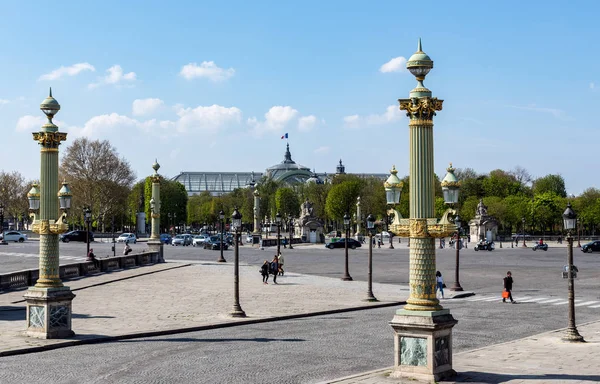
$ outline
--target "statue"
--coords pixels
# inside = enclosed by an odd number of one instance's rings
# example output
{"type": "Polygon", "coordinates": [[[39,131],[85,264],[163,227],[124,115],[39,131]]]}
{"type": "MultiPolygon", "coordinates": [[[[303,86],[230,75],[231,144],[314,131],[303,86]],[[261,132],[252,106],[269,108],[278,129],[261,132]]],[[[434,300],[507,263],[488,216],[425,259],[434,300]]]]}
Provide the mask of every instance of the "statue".
{"type": "Polygon", "coordinates": [[[302,210],[300,218],[300,221],[301,225],[305,225],[310,219],[314,217],[314,214],[313,206],[312,202],[311,204],[307,198],[304,203],[302,205],[302,210]]]}
{"type": "Polygon", "coordinates": [[[476,212],[477,216],[482,217],[487,216],[487,206],[484,205],[482,199],[480,199],[476,212]]]}

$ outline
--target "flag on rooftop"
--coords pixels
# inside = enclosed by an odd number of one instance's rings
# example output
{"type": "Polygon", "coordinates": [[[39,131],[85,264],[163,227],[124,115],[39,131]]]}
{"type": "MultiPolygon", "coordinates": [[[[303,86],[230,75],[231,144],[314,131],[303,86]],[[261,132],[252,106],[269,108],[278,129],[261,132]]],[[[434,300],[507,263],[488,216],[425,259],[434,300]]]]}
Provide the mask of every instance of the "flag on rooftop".
{"type": "Polygon", "coordinates": [[[285,133],[282,137],[281,135],[281,139],[288,139],[288,133],[285,133]]]}

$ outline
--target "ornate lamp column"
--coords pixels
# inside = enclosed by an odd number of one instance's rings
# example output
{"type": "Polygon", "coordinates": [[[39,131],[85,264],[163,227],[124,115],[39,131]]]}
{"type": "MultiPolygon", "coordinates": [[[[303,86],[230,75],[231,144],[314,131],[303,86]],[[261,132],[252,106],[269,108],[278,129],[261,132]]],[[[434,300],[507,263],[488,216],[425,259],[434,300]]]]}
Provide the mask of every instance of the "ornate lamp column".
{"type": "Polygon", "coordinates": [[[344,275],[341,279],[341,280],[346,281],[351,281],[354,279],[350,276],[349,271],[349,263],[348,246],[348,242],[350,223],[350,217],[348,213],[346,213],[343,218],[343,220],[345,231],[345,248],[345,270],[344,275]]]}
{"type": "MultiPolygon", "coordinates": [[[[452,166],[452,162],[447,170],[447,173],[441,184],[444,197],[445,203],[451,205],[449,206],[457,207],[460,188],[460,183],[454,173],[455,170],[452,166]]],[[[460,243],[460,219],[458,215],[458,208],[456,208],[454,222],[457,227],[457,238],[455,244],[455,280],[453,286],[448,290],[455,291],[464,291],[460,284],[459,277],[460,243]]]]}
{"type": "Polygon", "coordinates": [[[441,110],[443,101],[433,97],[431,91],[423,85],[425,77],[433,67],[433,62],[428,55],[423,52],[420,39],[417,51],[407,62],[407,69],[417,78],[417,87],[410,92],[408,99],[399,99],[400,109],[405,111],[409,118],[410,202],[410,219],[403,219],[398,227],[399,235],[410,235],[410,267],[409,280],[410,294],[404,309],[398,310],[391,322],[395,338],[395,367],[392,377],[413,377],[430,381],[437,381],[456,374],[452,367],[452,328],[457,322],[447,309],[443,309],[436,297],[436,269],[435,238],[445,237],[456,230],[456,226],[447,220],[448,213],[443,216],[447,219],[439,222],[435,217],[433,142],[433,118],[437,112],[441,110]]]}
{"type": "Polygon", "coordinates": [[[574,290],[574,277],[576,277],[577,271],[577,267],[573,265],[573,238],[570,231],[576,227],[577,219],[575,212],[572,210],[570,202],[567,207],[563,214],[564,227],[567,231],[568,253],[567,267],[568,289],[568,326],[565,335],[561,340],[571,342],[585,342],[584,338],[579,333],[576,327],[575,314],[575,308],[574,299],[575,295],[574,290]]]}
{"type": "Polygon", "coordinates": [[[220,209],[219,213],[220,227],[221,231],[220,242],[220,255],[217,261],[218,262],[226,262],[226,260],[223,255],[224,230],[225,222],[225,218],[224,211],[220,209]]]}
{"type": "Polygon", "coordinates": [[[378,301],[373,294],[372,289],[372,259],[373,239],[373,235],[375,230],[374,226],[375,222],[375,217],[371,214],[369,214],[366,220],[367,222],[367,231],[369,238],[368,264],[368,278],[367,297],[364,301],[373,302],[378,301]]]}
{"type": "Polygon", "coordinates": [[[253,216],[254,222],[254,229],[252,235],[252,244],[255,245],[260,246],[260,238],[261,234],[260,221],[260,194],[256,188],[253,193],[254,197],[254,212],[253,210],[254,218],[253,216]]]}
{"type": "Polygon", "coordinates": [[[151,223],[151,235],[148,243],[149,250],[157,253],[157,263],[164,263],[164,246],[160,239],[160,224],[161,218],[160,213],[161,209],[160,190],[160,177],[158,173],[160,166],[155,158],[155,161],[152,166],[154,172],[151,177],[152,185],[150,205],[151,223]]]}
{"type": "Polygon", "coordinates": [[[360,242],[362,239],[362,232],[361,227],[362,221],[361,204],[361,200],[360,196],[357,197],[356,210],[356,220],[357,226],[355,236],[354,236],[356,240],[360,242]]]}
{"type": "Polygon", "coordinates": [[[242,222],[242,216],[236,207],[231,217],[231,223],[232,229],[234,233],[235,239],[234,258],[234,303],[232,313],[231,311],[230,316],[235,317],[246,317],[245,313],[241,307],[239,297],[239,232],[241,228],[242,222]]]}
{"type": "Polygon", "coordinates": [[[277,212],[275,217],[277,228],[277,255],[279,256],[281,253],[280,254],[281,235],[281,216],[279,212],[277,212]]]}
{"type": "Polygon", "coordinates": [[[33,232],[40,234],[39,278],[34,286],[29,288],[24,296],[27,302],[27,335],[44,339],[69,337],[74,335],[71,326],[71,306],[72,300],[75,296],[68,287],[64,286],[59,276],[59,234],[67,231],[66,214],[71,205],[71,194],[67,184],[63,183],[62,188],[58,191],[58,148],[61,142],[66,140],[67,133],[58,132],[58,128],[51,120],[60,109],[60,104],[53,98],[50,88],[50,95],[41,103],[40,108],[47,116],[48,122],[42,126],[41,131],[33,133],[33,139],[41,145],[41,163],[40,190],[35,184],[28,195],[33,218],[33,232]],[[59,208],[64,212],[58,218],[59,208]]]}

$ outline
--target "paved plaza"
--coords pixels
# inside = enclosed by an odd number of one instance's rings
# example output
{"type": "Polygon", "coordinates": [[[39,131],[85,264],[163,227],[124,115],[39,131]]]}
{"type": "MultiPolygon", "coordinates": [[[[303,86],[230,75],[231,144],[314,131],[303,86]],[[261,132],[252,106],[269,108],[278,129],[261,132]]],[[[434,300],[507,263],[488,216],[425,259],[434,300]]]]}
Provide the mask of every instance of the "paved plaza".
{"type": "MultiPolygon", "coordinates": [[[[257,378],[248,373],[262,368],[250,367],[242,369],[249,374],[242,380],[216,373],[205,380],[193,375],[196,369],[192,363],[187,379],[178,372],[163,368],[172,380],[154,382],[281,382],[400,383],[387,377],[392,357],[392,331],[387,323],[408,296],[407,284],[375,282],[373,290],[380,303],[365,303],[366,283],[358,268],[364,264],[364,249],[353,255],[355,281],[343,282],[329,270],[340,272],[343,250],[326,250],[316,246],[300,246],[294,251],[285,250],[288,273],[278,279],[279,284],[263,285],[258,269],[261,260],[272,253],[246,247],[242,249],[243,261],[240,267],[240,304],[249,317],[237,320],[228,316],[233,304],[233,252],[226,253],[228,264],[211,261],[218,253],[189,248],[166,248],[167,263],[97,275],[67,282],[77,296],[73,302],[73,327],[77,337],[66,340],[39,340],[21,336],[25,328],[23,290],[0,294],[0,360],[9,368],[0,373],[0,382],[30,382],[32,378],[17,374],[18,364],[36,356],[50,363],[54,352],[58,356],[76,354],[68,359],[79,360],[77,353],[89,343],[113,340],[139,340],[150,345],[152,340],[172,340],[163,348],[179,350],[204,333],[206,340],[213,340],[210,331],[229,339],[251,354],[266,353],[257,365],[275,358],[302,362],[302,367],[288,367],[298,375],[289,374],[283,382],[274,377],[257,378]],[[276,335],[259,331],[259,335],[282,345],[279,350],[244,345],[247,337],[263,327],[289,330],[276,335]],[[318,344],[302,352],[294,352],[294,340],[313,340],[318,344]],[[336,323],[331,332],[354,332],[345,336],[311,335],[314,329],[324,330],[336,323]],[[303,264],[301,260],[323,260],[331,257],[331,263],[323,263],[319,275],[312,271],[314,262],[303,264]],[[312,370],[307,368],[318,363],[305,357],[324,353],[326,364],[312,370]],[[351,336],[363,332],[362,340],[375,333],[368,351],[360,347],[364,342],[351,336]],[[347,349],[355,359],[344,358],[341,349],[347,349]]],[[[519,280],[518,305],[499,304],[498,287],[484,283],[488,272],[474,261],[466,261],[462,284],[468,289],[464,297],[453,298],[448,290],[442,304],[453,312],[459,321],[455,334],[454,368],[460,373],[456,381],[488,383],[512,382],[600,382],[595,365],[600,349],[600,299],[595,288],[599,272],[597,255],[577,255],[587,266],[580,280],[576,300],[580,332],[589,342],[575,345],[561,342],[559,329],[566,325],[566,289],[554,277],[535,290],[537,274],[554,268],[543,263],[558,264],[565,249],[544,253],[521,250],[521,256],[507,248],[479,254],[465,252],[465,259],[476,258],[493,270],[515,269],[519,280]],[[539,265],[542,272],[529,271],[529,263],[539,265]]],[[[378,250],[378,260],[383,269],[397,268],[404,260],[405,249],[378,250]]],[[[450,271],[453,250],[439,250],[440,264],[450,271]]],[[[229,346],[221,344],[226,354],[212,365],[219,367],[230,358],[233,365],[235,358],[229,346]]],[[[120,344],[109,343],[104,347],[90,345],[84,356],[90,356],[96,351],[118,348],[120,344]]],[[[78,382],[98,382],[81,370],[78,382]]],[[[129,376],[124,376],[117,382],[140,382],[129,376]]],[[[123,352],[123,363],[138,353],[123,352]]],[[[197,345],[188,355],[193,356],[204,347],[197,345]]],[[[447,271],[446,282],[453,281],[447,271]]],[[[390,280],[390,276],[383,274],[382,280],[390,280]]],[[[236,368],[222,368],[235,373],[236,368]]],[[[99,370],[98,378],[106,374],[99,370]]]]}

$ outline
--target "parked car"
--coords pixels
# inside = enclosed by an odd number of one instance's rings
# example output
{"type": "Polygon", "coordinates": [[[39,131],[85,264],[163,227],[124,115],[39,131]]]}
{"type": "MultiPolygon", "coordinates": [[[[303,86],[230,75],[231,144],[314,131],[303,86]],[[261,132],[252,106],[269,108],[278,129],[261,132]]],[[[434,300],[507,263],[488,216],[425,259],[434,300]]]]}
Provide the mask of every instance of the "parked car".
{"type": "Polygon", "coordinates": [[[189,246],[187,245],[192,245],[193,237],[191,234],[182,234],[182,235],[184,238],[184,245],[189,246]]]}
{"type": "Polygon", "coordinates": [[[11,241],[18,242],[23,242],[27,240],[28,239],[26,234],[23,234],[17,231],[8,231],[3,234],[0,231],[0,240],[4,239],[7,242],[11,241]]]}
{"type": "Polygon", "coordinates": [[[170,244],[172,239],[171,235],[166,233],[164,233],[160,235],[160,239],[161,243],[166,244],[170,244]]]}
{"type": "MultiPolygon", "coordinates": [[[[330,249],[339,248],[345,248],[345,238],[342,238],[335,241],[329,243],[324,246],[328,248],[330,249]]],[[[356,249],[357,247],[361,247],[361,243],[358,241],[352,238],[348,238],[348,247],[352,249],[356,249]]]]}
{"type": "MultiPolygon", "coordinates": [[[[211,236],[208,240],[204,242],[204,249],[219,250],[221,245],[221,241],[220,237],[216,236],[211,236]]],[[[228,250],[228,244],[224,240],[223,245],[223,250],[228,250]]]]}
{"type": "Polygon", "coordinates": [[[179,234],[172,238],[171,243],[172,246],[185,246],[186,244],[186,240],[184,235],[183,234],[179,234]]]}
{"type": "Polygon", "coordinates": [[[205,241],[207,241],[210,237],[211,236],[200,234],[202,235],[197,235],[193,237],[192,242],[192,246],[196,247],[197,246],[202,247],[205,241]]]}
{"type": "Polygon", "coordinates": [[[123,233],[117,238],[117,242],[126,242],[136,244],[137,240],[136,235],[133,233],[123,233]]]}
{"type": "Polygon", "coordinates": [[[581,250],[582,252],[589,253],[600,251],[600,240],[598,240],[596,241],[590,242],[583,245],[582,244],[581,250]]]}
{"type": "Polygon", "coordinates": [[[81,230],[77,230],[69,232],[60,235],[59,240],[66,243],[72,241],[76,241],[87,242],[88,238],[88,233],[89,235],[89,241],[92,242],[94,241],[94,236],[92,232],[89,232],[81,230]]]}

